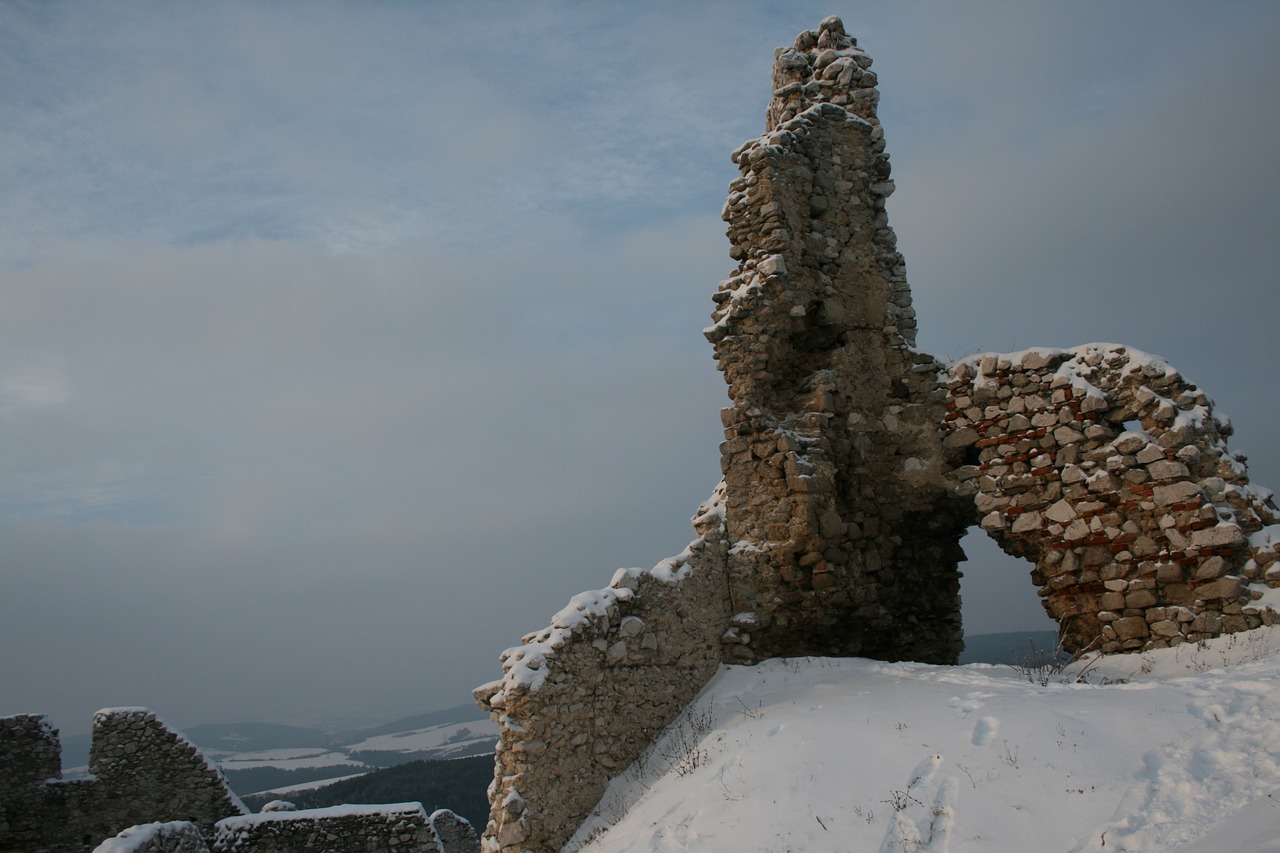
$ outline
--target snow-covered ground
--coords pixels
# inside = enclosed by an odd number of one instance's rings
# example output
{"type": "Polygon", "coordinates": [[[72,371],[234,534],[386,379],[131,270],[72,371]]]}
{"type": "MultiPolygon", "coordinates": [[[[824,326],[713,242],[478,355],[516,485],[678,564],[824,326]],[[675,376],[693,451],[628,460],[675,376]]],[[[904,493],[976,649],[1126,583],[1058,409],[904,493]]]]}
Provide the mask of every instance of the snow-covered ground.
{"type": "Polygon", "coordinates": [[[357,773],[273,788],[262,791],[253,792],[245,796],[259,796],[263,795],[284,796],[290,795],[294,796],[304,793],[308,793],[322,787],[339,782],[357,778],[367,774],[363,773],[357,773]]]}
{"type": "Polygon", "coordinates": [[[878,851],[884,853],[1060,853],[1135,851],[1193,853],[1280,853],[1280,630],[1266,628],[1195,645],[1075,663],[1062,674],[983,664],[954,667],[823,658],[769,661],[756,667],[724,667],[656,746],[615,782],[568,850],[590,838],[583,851],[878,851]]]}

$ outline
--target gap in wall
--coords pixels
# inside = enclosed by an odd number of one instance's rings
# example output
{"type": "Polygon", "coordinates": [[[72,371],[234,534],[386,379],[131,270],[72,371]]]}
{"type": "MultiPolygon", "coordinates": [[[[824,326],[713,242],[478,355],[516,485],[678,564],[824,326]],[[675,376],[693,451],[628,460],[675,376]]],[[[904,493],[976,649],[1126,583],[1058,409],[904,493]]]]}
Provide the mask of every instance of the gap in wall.
{"type": "Polygon", "coordinates": [[[1037,590],[1030,577],[1033,564],[1028,560],[1005,554],[988,534],[975,524],[960,541],[967,559],[959,564],[964,635],[1016,632],[1057,631],[1057,625],[1043,610],[1037,590]]]}

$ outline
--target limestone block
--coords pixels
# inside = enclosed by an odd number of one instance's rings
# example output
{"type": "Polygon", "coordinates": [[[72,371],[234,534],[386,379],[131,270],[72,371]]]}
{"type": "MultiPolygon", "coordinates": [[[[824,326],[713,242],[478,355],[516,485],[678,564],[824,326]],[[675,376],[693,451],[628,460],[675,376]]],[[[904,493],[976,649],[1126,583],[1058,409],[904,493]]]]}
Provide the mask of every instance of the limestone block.
{"type": "Polygon", "coordinates": [[[1076,511],[1070,502],[1064,499],[1056,502],[1044,511],[1044,516],[1053,521],[1063,524],[1069,524],[1076,516],[1076,511]]]}
{"type": "Polygon", "coordinates": [[[1238,525],[1231,523],[1222,523],[1213,527],[1194,531],[1191,536],[1191,541],[1198,547],[1205,548],[1224,547],[1238,545],[1246,540],[1243,532],[1238,525]]]}
{"type": "Polygon", "coordinates": [[[1153,591],[1144,589],[1129,592],[1125,597],[1125,607],[1129,608],[1140,609],[1151,607],[1157,603],[1158,599],[1153,591]]]}
{"type": "Polygon", "coordinates": [[[1241,578],[1230,576],[1226,576],[1194,588],[1197,598],[1206,600],[1219,599],[1233,599],[1240,596],[1242,589],[1241,578]]]}
{"type": "Polygon", "coordinates": [[[1146,444],[1140,451],[1136,453],[1136,461],[1141,464],[1146,465],[1158,461],[1164,461],[1165,455],[1163,449],[1156,445],[1146,444]]]}
{"type": "Polygon", "coordinates": [[[1022,533],[1040,529],[1043,525],[1043,518],[1039,512],[1026,512],[1015,517],[1011,527],[1012,533],[1022,533]]]}
{"type": "Polygon", "coordinates": [[[1122,617],[1110,625],[1120,640],[1127,640],[1144,638],[1149,635],[1148,623],[1142,616],[1122,617]]]}
{"type": "Polygon", "coordinates": [[[1162,459],[1147,465],[1147,471],[1152,479],[1158,481],[1182,478],[1190,476],[1186,466],[1180,461],[1162,459]]]}
{"type": "Polygon", "coordinates": [[[1199,498],[1200,494],[1200,487],[1190,481],[1179,481],[1168,484],[1155,486],[1152,495],[1153,499],[1158,506],[1169,506],[1199,498]]]}

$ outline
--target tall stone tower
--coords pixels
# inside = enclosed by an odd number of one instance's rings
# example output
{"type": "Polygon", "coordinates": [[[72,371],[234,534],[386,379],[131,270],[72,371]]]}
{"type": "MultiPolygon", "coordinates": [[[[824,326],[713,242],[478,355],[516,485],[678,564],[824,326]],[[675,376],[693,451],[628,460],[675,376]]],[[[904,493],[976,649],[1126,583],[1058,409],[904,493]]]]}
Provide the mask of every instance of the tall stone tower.
{"type": "Polygon", "coordinates": [[[714,325],[707,330],[733,401],[721,414],[727,440],[721,445],[729,551],[728,574],[737,641],[726,657],[742,662],[789,654],[857,655],[938,662],[952,662],[962,647],[957,561],[963,557],[957,542],[975,518],[972,503],[958,498],[947,480],[939,429],[946,408],[938,361],[914,349],[915,320],[902,257],[885,213],[885,200],[894,190],[877,109],[878,94],[871,59],[845,31],[840,19],[832,16],[774,55],[772,100],[767,111],[766,134],[733,152],[742,175],[732,183],[724,212],[737,269],[715,294],[714,325]]]}

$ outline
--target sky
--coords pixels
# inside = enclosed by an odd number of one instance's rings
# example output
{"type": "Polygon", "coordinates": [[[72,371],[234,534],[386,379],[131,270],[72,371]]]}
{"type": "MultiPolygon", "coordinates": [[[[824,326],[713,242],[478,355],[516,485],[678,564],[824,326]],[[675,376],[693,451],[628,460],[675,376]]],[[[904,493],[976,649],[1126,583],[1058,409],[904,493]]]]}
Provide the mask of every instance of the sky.
{"type": "MultiPolygon", "coordinates": [[[[1279,263],[1280,5],[1270,2],[765,3],[379,2],[7,2],[0,3],[0,674],[0,713],[47,712],[66,735],[86,731],[97,707],[147,704],[177,726],[249,720],[338,724],[469,703],[471,687],[500,676],[498,653],[544,623],[573,593],[606,585],[618,566],[649,567],[692,539],[689,518],[719,480],[719,409],[728,399],[705,338],[716,283],[733,270],[720,216],[735,147],[762,132],[773,49],[835,13],[874,58],[897,191],[888,204],[920,316],[920,347],[941,357],[1115,340],[1166,357],[1231,416],[1256,483],[1280,484],[1274,334],[1279,263]]],[[[968,632],[1050,628],[1022,565],[971,536],[963,591],[968,632]]]]}

